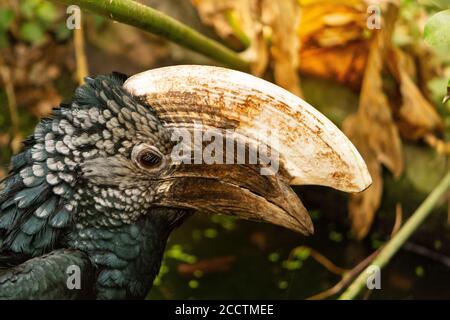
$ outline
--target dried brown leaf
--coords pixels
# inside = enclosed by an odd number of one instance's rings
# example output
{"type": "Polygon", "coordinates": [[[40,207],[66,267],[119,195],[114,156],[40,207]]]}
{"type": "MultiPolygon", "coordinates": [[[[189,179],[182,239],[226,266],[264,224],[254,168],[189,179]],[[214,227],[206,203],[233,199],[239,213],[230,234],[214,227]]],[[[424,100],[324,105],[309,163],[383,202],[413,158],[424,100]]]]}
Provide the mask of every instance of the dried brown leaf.
{"type": "Polygon", "coordinates": [[[379,208],[383,190],[382,167],[380,162],[377,158],[377,154],[366,142],[366,137],[362,134],[360,129],[361,125],[360,120],[360,116],[357,114],[346,119],[343,125],[344,130],[348,137],[355,145],[365,161],[372,179],[372,184],[368,189],[361,193],[355,194],[350,196],[349,207],[349,214],[352,225],[352,230],[356,237],[356,238],[361,239],[367,235],[373,222],[376,212],[379,208]]]}
{"type": "Polygon", "coordinates": [[[200,17],[204,23],[213,27],[219,36],[230,41],[235,41],[244,38],[249,40],[249,48],[241,54],[251,62],[251,71],[254,75],[262,76],[270,65],[273,69],[275,82],[279,85],[296,94],[301,96],[300,82],[298,74],[299,62],[299,52],[300,43],[297,33],[300,17],[300,7],[297,0],[274,1],[270,0],[250,0],[246,1],[232,0],[195,0],[193,2],[197,9],[200,17]],[[234,18],[233,26],[230,20],[230,15],[234,18]]]}
{"type": "Polygon", "coordinates": [[[367,4],[361,0],[350,1],[316,0],[301,0],[302,18],[298,30],[301,46],[299,53],[301,58],[300,70],[304,73],[319,77],[336,81],[358,89],[361,85],[370,45],[368,39],[371,34],[367,32],[366,22],[367,18],[367,4]]]}
{"type": "Polygon", "coordinates": [[[402,98],[402,103],[398,112],[398,125],[403,137],[414,140],[422,138],[429,133],[443,128],[442,120],[434,107],[424,96],[411,77],[407,67],[407,60],[404,53],[398,49],[393,49],[390,51],[389,68],[399,84],[402,98]]]}
{"type": "Polygon", "coordinates": [[[298,74],[299,60],[298,52],[300,47],[300,42],[297,36],[297,29],[300,19],[300,9],[297,0],[276,1],[270,0],[263,1],[263,15],[266,25],[270,26],[273,32],[271,52],[273,63],[275,82],[281,86],[297,95],[301,96],[300,81],[298,74]]]}
{"type": "Polygon", "coordinates": [[[370,43],[366,41],[357,41],[343,47],[329,48],[311,47],[302,49],[300,55],[300,68],[303,73],[318,77],[323,79],[327,79],[344,84],[356,89],[360,88],[368,57],[367,53],[369,49],[370,43]]]}
{"type": "Polygon", "coordinates": [[[51,113],[52,109],[59,105],[62,99],[61,95],[58,92],[52,84],[48,84],[39,90],[34,90],[30,92],[35,94],[32,99],[34,103],[30,103],[31,111],[33,114],[39,118],[49,115],[51,113]]]}
{"type": "Polygon", "coordinates": [[[383,56],[382,49],[379,41],[380,37],[376,37],[372,44],[372,48],[370,53],[361,91],[359,112],[360,120],[360,132],[366,137],[365,141],[376,154],[378,160],[391,170],[395,176],[399,176],[403,169],[403,164],[401,142],[397,126],[394,121],[388,98],[383,90],[382,74],[383,60],[383,56]]]}
{"type": "Polygon", "coordinates": [[[390,5],[386,14],[386,28],[377,33],[372,41],[366,70],[364,76],[360,99],[360,105],[357,114],[352,116],[344,122],[344,130],[361,153],[367,164],[373,180],[373,185],[362,193],[350,196],[349,211],[353,232],[360,239],[366,236],[372,224],[376,211],[380,205],[383,185],[381,170],[381,164],[385,165],[397,178],[403,170],[402,146],[398,129],[394,121],[388,98],[383,90],[382,74],[386,53],[389,46],[389,40],[398,10],[396,6],[390,5]]]}
{"type": "Polygon", "coordinates": [[[367,16],[366,11],[366,5],[361,1],[354,1],[355,4],[351,6],[333,1],[319,1],[301,1],[302,17],[298,31],[302,45],[308,48],[312,46],[329,47],[348,44],[350,42],[365,39],[366,25],[367,16]]]}
{"type": "Polygon", "coordinates": [[[10,140],[10,135],[7,133],[0,133],[0,147],[3,147],[8,145],[10,140]]]}
{"type": "Polygon", "coordinates": [[[240,1],[238,0],[192,0],[192,2],[197,9],[201,20],[205,24],[213,27],[215,31],[221,38],[226,40],[230,43],[233,43],[239,45],[241,35],[236,32],[236,26],[233,26],[230,22],[230,17],[231,15],[239,27],[239,33],[242,32],[248,37],[253,40],[257,34],[261,32],[262,26],[254,23],[258,21],[257,14],[259,11],[259,0],[240,1]]]}
{"type": "Polygon", "coordinates": [[[10,143],[10,146],[13,153],[14,154],[18,153],[22,148],[22,144],[23,138],[22,134],[18,133],[13,138],[10,143]]]}
{"type": "MultiPolygon", "coordinates": [[[[71,73],[74,68],[74,62],[71,45],[50,43],[44,47],[27,46],[19,42],[13,46],[3,49],[3,53],[2,60],[11,72],[11,79],[10,84],[13,86],[18,108],[26,107],[30,112],[38,117],[48,115],[54,107],[58,106],[61,100],[61,96],[55,87],[55,82],[64,74],[71,73]]],[[[20,147],[20,142],[14,142],[13,148],[17,151],[20,147]]],[[[17,138],[12,141],[20,141],[17,138]]]]}

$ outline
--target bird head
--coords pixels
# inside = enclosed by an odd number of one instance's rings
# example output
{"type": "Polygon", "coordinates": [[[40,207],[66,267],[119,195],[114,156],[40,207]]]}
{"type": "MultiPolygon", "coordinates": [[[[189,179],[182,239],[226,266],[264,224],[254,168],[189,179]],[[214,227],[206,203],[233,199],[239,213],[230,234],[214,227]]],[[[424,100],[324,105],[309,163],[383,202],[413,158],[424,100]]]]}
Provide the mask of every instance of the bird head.
{"type": "Polygon", "coordinates": [[[234,215],[241,218],[272,223],[306,235],[313,234],[313,225],[309,215],[290,185],[322,185],[346,192],[360,192],[366,189],[372,181],[364,161],[354,146],[334,124],[314,108],[300,98],[269,82],[241,72],[215,67],[187,65],[162,68],[144,72],[127,79],[123,86],[132,96],[153,109],[166,128],[171,131],[171,140],[176,142],[165,165],[172,168],[157,177],[158,198],[155,203],[162,206],[190,208],[197,212],[234,215]],[[179,148],[185,153],[179,157],[179,148]],[[216,148],[211,153],[211,145],[216,148]]]}
{"type": "MultiPolygon", "coordinates": [[[[88,85],[77,92],[75,100],[81,104],[94,106],[81,111],[81,119],[75,110],[71,112],[80,119],[81,135],[93,129],[94,135],[87,136],[94,155],[76,160],[81,164],[82,180],[92,187],[92,194],[101,199],[108,198],[108,194],[131,195],[131,201],[122,203],[123,218],[130,222],[148,213],[149,209],[158,207],[186,209],[190,212],[233,215],[242,218],[270,222],[307,235],[313,233],[313,226],[307,211],[289,184],[319,184],[350,192],[362,191],[371,184],[371,180],[364,162],[349,140],[327,119],[301,99],[270,83],[246,74],[221,68],[200,66],[177,66],[148,71],[134,76],[116,86],[100,78],[88,80],[88,85]],[[97,102],[83,101],[83,97],[96,97],[97,102]],[[104,117],[100,122],[97,114],[104,117]]],[[[114,200],[111,205],[120,207],[120,201],[114,200]]]]}
{"type": "Polygon", "coordinates": [[[15,251],[49,250],[62,229],[130,225],[143,217],[151,215],[155,208],[170,208],[168,222],[173,226],[189,212],[228,214],[247,219],[270,222],[307,235],[314,231],[309,215],[290,185],[309,184],[322,185],[349,192],[359,192],[368,187],[371,181],[366,165],[353,145],[337,127],[306,102],[273,84],[247,74],[222,68],[201,66],[176,66],[151,70],[128,78],[118,75],[87,78],[86,84],[78,88],[71,103],[54,110],[52,117],[41,121],[30,139],[26,141],[24,151],[13,158],[11,173],[0,193],[0,231],[3,235],[3,245],[15,251]],[[257,155],[252,162],[252,152],[257,155]]]}

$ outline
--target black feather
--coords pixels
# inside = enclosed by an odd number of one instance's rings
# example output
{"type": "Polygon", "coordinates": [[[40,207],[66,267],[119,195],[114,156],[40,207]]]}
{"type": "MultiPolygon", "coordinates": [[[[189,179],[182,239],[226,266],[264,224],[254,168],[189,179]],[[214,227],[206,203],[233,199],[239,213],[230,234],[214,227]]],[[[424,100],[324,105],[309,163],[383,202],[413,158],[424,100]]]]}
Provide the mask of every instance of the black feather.
{"type": "MultiPolygon", "coordinates": [[[[28,149],[16,155],[11,158],[12,168],[13,171],[17,171],[19,170],[28,164],[31,163],[31,149],[28,149]]],[[[28,145],[31,146],[31,145],[32,144],[28,145]]]]}

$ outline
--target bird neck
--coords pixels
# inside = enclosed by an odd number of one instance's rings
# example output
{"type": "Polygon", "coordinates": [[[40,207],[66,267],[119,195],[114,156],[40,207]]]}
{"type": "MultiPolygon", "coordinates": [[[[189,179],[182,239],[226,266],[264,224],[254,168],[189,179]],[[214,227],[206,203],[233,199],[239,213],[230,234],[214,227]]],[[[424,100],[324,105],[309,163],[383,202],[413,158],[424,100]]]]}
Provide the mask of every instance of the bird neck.
{"type": "Polygon", "coordinates": [[[98,269],[99,274],[94,288],[98,299],[122,299],[126,298],[137,299],[144,298],[152,286],[154,278],[158,274],[167,240],[175,225],[171,219],[175,216],[179,217],[185,215],[180,210],[170,209],[155,209],[131,224],[123,224],[119,226],[110,226],[103,228],[85,226],[81,228],[79,223],[77,230],[71,234],[69,242],[70,246],[78,249],[87,252],[91,260],[98,269]]]}

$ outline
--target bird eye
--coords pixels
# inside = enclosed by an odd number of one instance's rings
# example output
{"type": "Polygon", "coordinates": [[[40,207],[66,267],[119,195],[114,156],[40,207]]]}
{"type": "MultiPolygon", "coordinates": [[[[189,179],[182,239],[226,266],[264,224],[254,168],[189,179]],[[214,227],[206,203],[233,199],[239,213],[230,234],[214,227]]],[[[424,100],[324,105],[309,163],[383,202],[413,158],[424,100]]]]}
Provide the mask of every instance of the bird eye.
{"type": "Polygon", "coordinates": [[[144,151],[140,153],[138,157],[138,160],[140,164],[146,167],[156,167],[160,165],[161,161],[161,157],[153,152],[151,151],[144,151]]]}
{"type": "Polygon", "coordinates": [[[164,159],[162,154],[154,147],[148,146],[139,145],[134,148],[132,153],[132,157],[135,162],[142,168],[148,170],[155,169],[159,169],[163,165],[164,159]]]}

